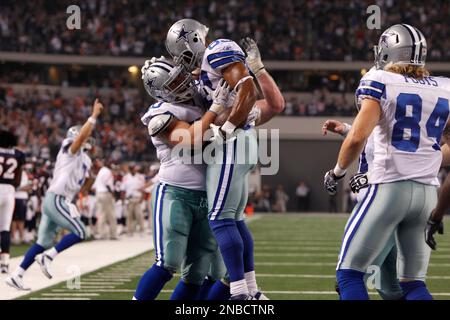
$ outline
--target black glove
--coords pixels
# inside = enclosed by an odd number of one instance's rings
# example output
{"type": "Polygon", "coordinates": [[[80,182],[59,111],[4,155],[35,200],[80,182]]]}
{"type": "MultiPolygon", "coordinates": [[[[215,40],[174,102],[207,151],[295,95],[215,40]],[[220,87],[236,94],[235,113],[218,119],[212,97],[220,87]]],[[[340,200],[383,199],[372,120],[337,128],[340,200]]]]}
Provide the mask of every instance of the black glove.
{"type": "Polygon", "coordinates": [[[327,191],[330,195],[335,195],[337,191],[338,180],[342,179],[345,175],[339,176],[339,177],[335,175],[333,170],[331,170],[327,172],[324,177],[324,186],[327,191]]]}
{"type": "Polygon", "coordinates": [[[357,173],[359,174],[355,174],[351,179],[349,184],[352,192],[354,193],[358,193],[361,189],[369,187],[367,174],[361,173],[357,173]]]}
{"type": "Polygon", "coordinates": [[[434,238],[434,235],[437,231],[439,235],[444,233],[444,226],[442,221],[433,221],[431,217],[430,218],[427,223],[425,230],[425,241],[432,250],[436,250],[436,242],[434,238]]]}

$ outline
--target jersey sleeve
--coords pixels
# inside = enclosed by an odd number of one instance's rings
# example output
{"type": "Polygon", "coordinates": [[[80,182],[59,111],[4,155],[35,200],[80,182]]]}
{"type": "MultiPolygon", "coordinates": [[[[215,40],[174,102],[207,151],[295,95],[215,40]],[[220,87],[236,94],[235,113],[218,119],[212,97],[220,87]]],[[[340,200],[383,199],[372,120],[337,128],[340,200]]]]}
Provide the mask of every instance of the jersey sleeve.
{"type": "Polygon", "coordinates": [[[241,62],[245,63],[245,55],[243,51],[238,44],[231,40],[225,39],[218,39],[210,44],[207,48],[205,52],[206,57],[208,62],[212,69],[221,70],[232,64],[237,62],[241,62]]]}
{"type": "Polygon", "coordinates": [[[162,102],[157,102],[149,107],[147,111],[141,118],[141,122],[145,125],[147,126],[151,119],[156,116],[158,115],[165,114],[169,114],[175,116],[171,110],[171,105],[170,103],[162,102]]]}
{"type": "Polygon", "coordinates": [[[63,154],[65,154],[69,156],[74,156],[69,149],[72,143],[73,143],[73,139],[65,138],[67,139],[64,139],[61,146],[61,151],[62,149],[63,154]]]}
{"type": "Polygon", "coordinates": [[[375,100],[381,103],[381,100],[385,94],[385,85],[383,79],[383,74],[381,70],[372,69],[363,76],[355,93],[355,97],[358,107],[360,106],[362,100],[367,98],[375,100]]]}

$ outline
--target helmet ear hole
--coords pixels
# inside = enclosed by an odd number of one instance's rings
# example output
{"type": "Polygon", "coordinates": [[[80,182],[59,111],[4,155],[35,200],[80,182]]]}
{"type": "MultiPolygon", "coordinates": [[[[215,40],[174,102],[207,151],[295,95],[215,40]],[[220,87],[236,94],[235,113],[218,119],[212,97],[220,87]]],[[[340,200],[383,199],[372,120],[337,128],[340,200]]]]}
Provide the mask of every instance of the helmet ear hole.
{"type": "Polygon", "coordinates": [[[198,38],[196,37],[194,37],[193,40],[193,42],[196,42],[194,43],[198,42],[198,38]]]}
{"type": "Polygon", "coordinates": [[[388,57],[388,56],[386,53],[383,57],[383,61],[387,61],[388,57]]]}

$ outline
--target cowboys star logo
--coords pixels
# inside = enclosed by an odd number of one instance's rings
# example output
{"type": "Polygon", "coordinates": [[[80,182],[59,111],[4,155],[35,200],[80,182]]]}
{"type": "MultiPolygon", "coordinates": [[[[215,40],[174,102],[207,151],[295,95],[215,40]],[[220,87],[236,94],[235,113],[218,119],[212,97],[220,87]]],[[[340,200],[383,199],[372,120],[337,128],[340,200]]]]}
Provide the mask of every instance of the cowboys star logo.
{"type": "Polygon", "coordinates": [[[181,29],[179,31],[175,31],[178,35],[176,42],[183,39],[184,41],[188,42],[188,40],[187,36],[193,32],[194,31],[188,31],[185,29],[185,25],[183,24],[181,29]]]}
{"type": "Polygon", "coordinates": [[[146,82],[146,85],[151,89],[155,88],[154,87],[154,83],[156,78],[150,78],[152,79],[148,79],[146,82]]]}

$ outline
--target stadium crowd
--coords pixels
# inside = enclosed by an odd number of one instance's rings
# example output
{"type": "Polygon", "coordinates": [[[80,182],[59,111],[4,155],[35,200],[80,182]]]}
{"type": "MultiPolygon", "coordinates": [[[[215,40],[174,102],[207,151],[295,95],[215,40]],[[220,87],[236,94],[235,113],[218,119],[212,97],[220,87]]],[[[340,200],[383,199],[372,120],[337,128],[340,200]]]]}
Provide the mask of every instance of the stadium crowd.
{"type": "MultiPolygon", "coordinates": [[[[19,138],[19,146],[29,156],[47,160],[55,158],[60,146],[61,142],[70,126],[81,123],[89,114],[92,102],[97,93],[92,92],[85,96],[78,96],[74,98],[67,98],[56,92],[33,90],[22,93],[15,92],[10,88],[0,88],[0,125],[14,132],[19,138]]],[[[100,96],[107,108],[96,132],[96,149],[100,156],[105,155],[109,161],[117,162],[122,161],[140,161],[153,160],[155,156],[153,147],[149,140],[147,132],[140,121],[140,115],[144,113],[146,104],[138,95],[130,95],[126,90],[117,90],[107,96],[100,96]]]]}
{"type": "MultiPolygon", "coordinates": [[[[192,1],[166,0],[164,8],[156,1],[139,0],[133,1],[80,0],[76,2],[81,8],[81,30],[69,30],[64,23],[69,15],[65,12],[68,6],[74,4],[71,0],[58,1],[40,0],[25,3],[18,7],[15,0],[3,0],[1,4],[0,21],[0,51],[10,51],[40,53],[57,53],[81,55],[148,56],[163,54],[166,31],[173,21],[182,17],[194,17],[211,27],[211,37],[238,40],[244,35],[252,35],[257,39],[265,59],[290,60],[342,60],[351,61],[373,59],[370,50],[379,36],[379,30],[369,30],[361,17],[368,16],[365,9],[375,1],[308,0],[304,1],[287,0],[271,1],[246,0],[242,1],[233,0],[225,2],[201,0],[192,1]]],[[[448,21],[450,7],[447,1],[418,2],[413,7],[406,1],[395,1],[385,0],[376,2],[381,8],[382,25],[387,26],[400,21],[417,25],[428,37],[430,51],[428,57],[430,61],[444,61],[450,59],[450,28],[448,21]]]]}

